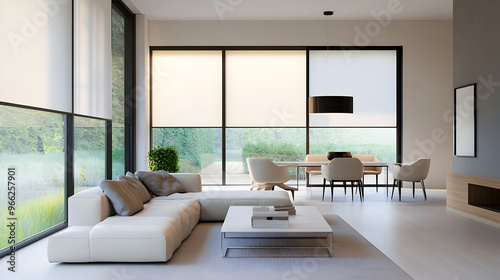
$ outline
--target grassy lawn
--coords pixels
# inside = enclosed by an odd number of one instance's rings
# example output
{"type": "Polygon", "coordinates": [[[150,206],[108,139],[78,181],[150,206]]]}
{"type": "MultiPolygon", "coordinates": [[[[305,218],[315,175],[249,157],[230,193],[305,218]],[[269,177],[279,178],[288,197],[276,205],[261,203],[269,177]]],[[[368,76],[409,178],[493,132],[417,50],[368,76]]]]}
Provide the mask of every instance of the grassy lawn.
{"type": "MultiPolygon", "coordinates": [[[[15,211],[15,217],[17,217],[17,230],[15,238],[17,243],[18,242],[58,224],[64,221],[64,205],[63,194],[59,195],[47,195],[33,201],[17,205],[15,211]]],[[[8,211],[0,211],[0,219],[4,225],[0,229],[0,236],[3,236],[0,240],[0,248],[4,248],[10,246],[8,243],[8,238],[10,235],[10,230],[7,226],[8,211]]]]}
{"type": "MultiPolygon", "coordinates": [[[[64,221],[64,152],[54,152],[47,154],[25,154],[0,153],[0,172],[6,172],[8,167],[16,167],[16,198],[15,217],[17,217],[17,223],[16,242],[20,241],[54,226],[64,221]]],[[[100,180],[104,178],[104,164],[97,152],[83,151],[75,154],[75,182],[77,187],[84,188],[97,185],[100,180]]],[[[8,240],[11,231],[7,228],[8,216],[7,206],[8,206],[6,186],[7,186],[6,176],[0,176],[0,185],[2,189],[0,193],[0,226],[0,249],[9,246],[8,240]]]]}

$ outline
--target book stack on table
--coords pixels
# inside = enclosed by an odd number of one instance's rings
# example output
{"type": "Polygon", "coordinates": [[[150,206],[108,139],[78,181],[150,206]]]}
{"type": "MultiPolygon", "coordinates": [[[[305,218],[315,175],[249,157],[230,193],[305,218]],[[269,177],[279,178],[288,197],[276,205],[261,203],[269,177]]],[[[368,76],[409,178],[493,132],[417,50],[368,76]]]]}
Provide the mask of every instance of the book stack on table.
{"type": "Polygon", "coordinates": [[[291,215],[296,215],[296,210],[294,206],[292,205],[281,205],[279,206],[274,206],[274,210],[277,211],[288,211],[288,214],[291,215]]]}
{"type": "Polygon", "coordinates": [[[277,211],[271,206],[254,206],[251,221],[252,227],[257,228],[263,228],[284,227],[289,227],[289,222],[288,211],[277,211]]]}

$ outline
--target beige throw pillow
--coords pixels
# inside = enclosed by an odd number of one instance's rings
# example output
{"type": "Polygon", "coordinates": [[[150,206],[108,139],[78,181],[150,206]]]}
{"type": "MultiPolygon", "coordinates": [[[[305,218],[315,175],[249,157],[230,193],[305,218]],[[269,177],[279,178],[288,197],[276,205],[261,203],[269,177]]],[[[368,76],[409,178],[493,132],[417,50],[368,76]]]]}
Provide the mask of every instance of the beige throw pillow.
{"type": "Polygon", "coordinates": [[[140,171],[136,171],[135,174],[152,193],[157,196],[167,196],[173,193],[186,192],[184,188],[177,179],[167,172],[163,170],[152,172],[140,171]]]}

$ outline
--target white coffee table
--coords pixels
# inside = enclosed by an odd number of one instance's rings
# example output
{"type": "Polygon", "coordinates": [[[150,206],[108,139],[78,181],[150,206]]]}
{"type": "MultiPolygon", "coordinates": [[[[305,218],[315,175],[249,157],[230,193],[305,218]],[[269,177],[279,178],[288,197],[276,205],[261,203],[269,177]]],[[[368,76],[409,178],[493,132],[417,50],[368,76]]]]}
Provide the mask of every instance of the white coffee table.
{"type": "Polygon", "coordinates": [[[333,232],[331,227],[326,221],[316,207],[312,206],[296,206],[296,215],[289,216],[289,228],[252,228],[251,224],[252,206],[230,206],[224,222],[221,229],[221,253],[222,257],[226,257],[229,249],[281,248],[303,248],[314,249],[316,257],[319,250],[327,250],[329,258],[333,256],[332,247],[333,232]]]}

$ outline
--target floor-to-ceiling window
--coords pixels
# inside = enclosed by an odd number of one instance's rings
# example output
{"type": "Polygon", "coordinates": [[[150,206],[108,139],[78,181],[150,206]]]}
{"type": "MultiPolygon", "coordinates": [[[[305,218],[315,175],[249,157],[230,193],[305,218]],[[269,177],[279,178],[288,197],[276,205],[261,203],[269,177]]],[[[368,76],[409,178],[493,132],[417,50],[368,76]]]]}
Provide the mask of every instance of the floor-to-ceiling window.
{"type": "Polygon", "coordinates": [[[0,257],[19,249],[66,226],[67,218],[66,208],[68,196],[85,188],[96,186],[100,180],[124,173],[125,169],[133,170],[133,131],[135,115],[134,82],[134,16],[120,1],[55,1],[46,7],[39,1],[1,1],[0,10],[10,11],[0,18],[0,31],[7,39],[0,42],[0,119],[0,183],[4,191],[0,192],[0,208],[7,210],[0,213],[0,257]],[[15,227],[7,227],[6,221],[15,221],[15,227]]]}
{"type": "Polygon", "coordinates": [[[180,160],[180,172],[192,172],[201,173],[204,182],[210,184],[222,184],[222,133],[221,129],[223,120],[222,103],[222,71],[223,67],[222,58],[222,51],[209,51],[156,51],[152,59],[153,68],[152,87],[155,93],[152,99],[152,121],[153,125],[152,136],[153,146],[162,145],[171,145],[177,148],[180,160]]]}
{"type": "Polygon", "coordinates": [[[101,180],[105,178],[106,156],[106,121],[104,120],[75,116],[74,119],[74,192],[76,193],[87,188],[97,186],[101,180]]]}
{"type": "Polygon", "coordinates": [[[0,198],[0,204],[3,209],[0,213],[1,225],[0,230],[0,249],[13,245],[10,241],[14,240],[19,242],[40,232],[44,231],[65,221],[64,206],[64,200],[65,186],[64,182],[65,170],[65,158],[64,154],[65,140],[65,118],[64,114],[0,105],[0,173],[0,183],[3,189],[0,198]],[[7,222],[15,222],[15,228],[9,228],[7,222]]]}
{"type": "MultiPolygon", "coordinates": [[[[391,162],[396,162],[397,156],[397,50],[337,50],[309,50],[309,97],[330,95],[347,96],[353,96],[353,114],[309,114],[309,153],[314,154],[325,154],[330,151],[347,151],[353,154],[374,154],[380,161],[391,162]]],[[[370,184],[375,182],[375,176],[366,176],[365,183],[370,184]]],[[[312,176],[319,182],[321,178],[317,176],[312,176]]],[[[384,167],[383,172],[388,172],[384,167]]]]}
{"type": "Polygon", "coordinates": [[[111,40],[112,76],[112,135],[111,140],[112,150],[111,157],[112,164],[111,177],[114,178],[119,175],[123,175],[125,171],[135,171],[135,150],[132,139],[135,138],[135,72],[134,68],[135,62],[135,20],[134,16],[122,2],[118,0],[113,0],[113,4],[111,12],[111,40]]]}
{"type": "MultiPolygon", "coordinates": [[[[301,161],[309,153],[325,154],[329,151],[348,151],[354,154],[375,154],[380,161],[397,162],[399,136],[401,129],[398,122],[401,112],[398,106],[400,91],[400,68],[398,64],[402,48],[394,47],[365,49],[315,48],[300,49],[252,48],[195,49],[152,48],[152,145],[175,145],[181,157],[181,172],[201,172],[203,184],[248,184],[250,180],[245,158],[253,156],[265,156],[277,161],[301,161]],[[322,95],[346,95],[354,97],[354,114],[307,115],[307,97],[322,95]],[[212,54],[209,65],[207,61],[206,54],[212,54]]],[[[296,174],[296,169],[290,169],[291,179],[304,179],[304,174],[296,174]]],[[[375,180],[368,175],[367,184],[375,180]]]]}
{"type": "Polygon", "coordinates": [[[0,18],[0,33],[5,40],[0,40],[0,183],[0,246],[0,257],[11,252],[14,248],[18,249],[33,239],[39,238],[64,227],[65,218],[66,134],[68,128],[66,118],[72,111],[72,1],[54,2],[48,11],[37,1],[0,1],[0,10],[5,11],[0,18]],[[56,8],[58,13],[52,13],[56,8]]]}
{"type": "Polygon", "coordinates": [[[125,18],[122,12],[113,6],[111,15],[112,23],[111,27],[112,33],[112,96],[113,100],[112,105],[112,177],[114,178],[119,175],[122,175],[125,169],[124,139],[125,99],[125,22],[125,18]]]}
{"type": "MultiPolygon", "coordinates": [[[[276,161],[297,161],[306,157],[306,50],[227,50],[226,55],[225,71],[226,103],[226,184],[248,184],[251,180],[248,173],[246,158],[254,156],[264,156],[276,161]]],[[[289,172],[296,172],[293,168],[289,172]]]]}

